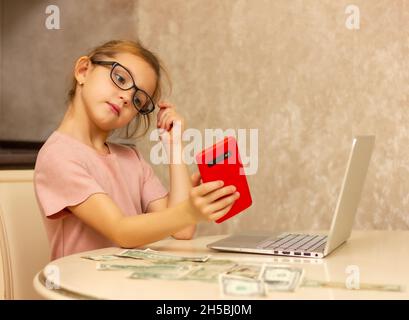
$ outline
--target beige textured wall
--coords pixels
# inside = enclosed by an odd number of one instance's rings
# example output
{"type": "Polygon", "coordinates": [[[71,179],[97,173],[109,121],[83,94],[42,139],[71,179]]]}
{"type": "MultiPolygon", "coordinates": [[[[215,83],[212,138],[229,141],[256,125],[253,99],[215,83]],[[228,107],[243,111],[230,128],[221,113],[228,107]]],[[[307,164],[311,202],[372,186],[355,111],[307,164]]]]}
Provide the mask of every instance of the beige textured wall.
{"type": "Polygon", "coordinates": [[[57,126],[65,111],[65,96],[71,79],[70,75],[75,60],[96,45],[114,38],[127,38],[136,37],[136,19],[137,1],[131,0],[112,1],[108,0],[55,0],[51,1],[43,0],[0,0],[3,8],[1,76],[3,85],[1,92],[0,109],[0,139],[13,139],[36,140],[45,139],[57,126]],[[60,10],[60,30],[46,29],[45,22],[48,16],[45,12],[48,5],[57,5],[60,10]]]}
{"type": "MultiPolygon", "coordinates": [[[[200,225],[199,234],[251,231],[260,228],[267,230],[324,229],[329,226],[344,171],[352,137],[356,134],[376,134],[377,141],[355,226],[360,229],[408,229],[409,182],[407,113],[408,95],[409,0],[352,1],[361,11],[361,29],[352,31],[345,27],[345,8],[351,1],[338,0],[305,1],[183,0],[121,0],[19,1],[3,0],[2,79],[3,85],[0,108],[0,138],[43,139],[55,129],[65,110],[64,101],[69,72],[76,57],[99,42],[114,38],[139,36],[145,44],[159,54],[171,73],[174,91],[170,98],[185,116],[189,126],[203,130],[207,128],[255,128],[259,130],[258,173],[248,178],[255,203],[247,212],[221,225],[200,225]],[[61,11],[61,30],[47,30],[44,26],[46,4],[57,4],[61,11]]],[[[146,139],[137,143],[148,158],[151,144],[146,139]]],[[[166,184],[168,180],[166,167],[154,167],[166,184]]]]}
{"type": "Polygon", "coordinates": [[[138,7],[138,33],[140,38],[162,56],[172,74],[174,89],[172,99],[187,118],[189,126],[199,128],[259,128],[259,170],[249,180],[255,203],[248,212],[221,225],[200,226],[200,234],[263,229],[268,230],[324,229],[329,227],[346,164],[352,136],[356,134],[376,134],[376,146],[355,225],[358,229],[407,229],[409,225],[409,159],[407,122],[409,64],[408,55],[409,1],[381,0],[352,1],[360,8],[361,22],[359,30],[347,30],[345,8],[351,1],[323,0],[319,1],[172,0],[140,0],[138,7]]]}

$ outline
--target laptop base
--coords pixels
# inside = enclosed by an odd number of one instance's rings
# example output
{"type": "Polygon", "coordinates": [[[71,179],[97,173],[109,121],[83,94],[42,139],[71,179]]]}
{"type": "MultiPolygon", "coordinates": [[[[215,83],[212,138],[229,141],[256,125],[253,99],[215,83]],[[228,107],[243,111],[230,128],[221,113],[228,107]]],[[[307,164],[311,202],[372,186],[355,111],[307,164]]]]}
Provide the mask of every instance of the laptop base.
{"type": "Polygon", "coordinates": [[[248,235],[234,235],[210,244],[207,247],[215,250],[232,252],[252,253],[285,256],[312,258],[323,258],[327,237],[328,236],[316,235],[283,233],[277,237],[256,236],[248,235]]]}

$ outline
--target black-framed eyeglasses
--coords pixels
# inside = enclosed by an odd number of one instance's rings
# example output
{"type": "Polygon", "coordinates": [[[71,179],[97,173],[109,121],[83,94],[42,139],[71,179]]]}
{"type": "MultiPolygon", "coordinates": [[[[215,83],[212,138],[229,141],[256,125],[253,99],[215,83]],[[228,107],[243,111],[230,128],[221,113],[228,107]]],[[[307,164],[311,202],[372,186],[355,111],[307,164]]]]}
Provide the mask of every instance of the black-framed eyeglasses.
{"type": "Polygon", "coordinates": [[[111,66],[110,78],[116,86],[122,90],[126,91],[135,88],[135,92],[132,99],[134,106],[140,114],[146,115],[150,113],[155,109],[155,105],[152,98],[143,90],[137,87],[131,74],[130,71],[119,63],[114,61],[101,61],[90,59],[93,64],[103,65],[107,65],[111,66]]]}

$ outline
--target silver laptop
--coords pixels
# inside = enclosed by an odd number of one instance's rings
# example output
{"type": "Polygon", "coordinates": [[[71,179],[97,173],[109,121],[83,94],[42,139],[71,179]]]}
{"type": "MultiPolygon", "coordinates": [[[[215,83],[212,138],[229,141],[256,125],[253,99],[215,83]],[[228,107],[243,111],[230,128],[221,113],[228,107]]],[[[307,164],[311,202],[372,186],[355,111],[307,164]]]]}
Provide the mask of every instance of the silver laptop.
{"type": "Polygon", "coordinates": [[[327,235],[311,234],[285,233],[278,236],[242,235],[234,235],[218,241],[208,244],[209,248],[222,251],[242,252],[302,257],[318,258],[322,258],[326,256],[346,241],[350,236],[355,216],[360,199],[374,145],[375,136],[358,136],[353,139],[352,146],[344,178],[329,233],[327,235]]]}

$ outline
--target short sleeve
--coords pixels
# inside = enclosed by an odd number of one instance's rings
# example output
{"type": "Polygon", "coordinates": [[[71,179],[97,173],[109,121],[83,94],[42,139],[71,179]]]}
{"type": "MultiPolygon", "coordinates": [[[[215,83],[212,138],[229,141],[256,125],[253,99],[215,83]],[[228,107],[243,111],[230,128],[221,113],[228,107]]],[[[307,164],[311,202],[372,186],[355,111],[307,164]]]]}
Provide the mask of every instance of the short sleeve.
{"type": "Polygon", "coordinates": [[[59,212],[68,206],[80,204],[93,194],[98,193],[106,193],[93,177],[89,173],[85,165],[77,160],[67,158],[61,155],[47,154],[46,161],[43,161],[43,157],[37,160],[34,178],[34,184],[37,200],[45,216],[49,217],[59,212]]]}
{"type": "Polygon", "coordinates": [[[146,212],[148,207],[149,203],[153,201],[164,197],[168,194],[168,190],[164,187],[160,180],[154,172],[154,171],[150,164],[146,162],[141,153],[134,149],[140,162],[142,168],[143,174],[143,184],[141,192],[141,200],[142,208],[143,212],[146,212]]]}

